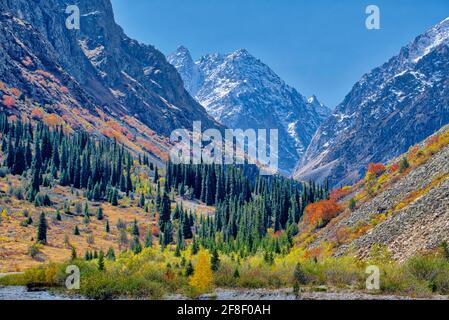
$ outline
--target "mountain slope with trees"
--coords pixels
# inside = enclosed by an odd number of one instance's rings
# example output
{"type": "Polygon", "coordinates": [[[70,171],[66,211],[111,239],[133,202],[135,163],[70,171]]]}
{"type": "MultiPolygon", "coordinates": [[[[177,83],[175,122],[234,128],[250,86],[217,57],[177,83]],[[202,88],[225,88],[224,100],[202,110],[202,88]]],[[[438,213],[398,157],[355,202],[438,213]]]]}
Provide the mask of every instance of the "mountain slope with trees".
{"type": "Polygon", "coordinates": [[[29,1],[14,1],[1,1],[0,6],[1,41],[0,50],[0,106],[5,112],[19,116],[23,115],[70,127],[74,130],[82,129],[94,135],[115,138],[134,152],[148,152],[160,164],[168,158],[169,142],[167,138],[174,129],[181,128],[191,129],[193,121],[201,120],[204,128],[213,127],[221,128],[186,91],[176,69],[167,62],[163,54],[151,46],[141,44],[127,37],[115,22],[110,1],[77,1],[81,15],[80,30],[67,30],[65,8],[70,4],[63,0],[29,1]]]}

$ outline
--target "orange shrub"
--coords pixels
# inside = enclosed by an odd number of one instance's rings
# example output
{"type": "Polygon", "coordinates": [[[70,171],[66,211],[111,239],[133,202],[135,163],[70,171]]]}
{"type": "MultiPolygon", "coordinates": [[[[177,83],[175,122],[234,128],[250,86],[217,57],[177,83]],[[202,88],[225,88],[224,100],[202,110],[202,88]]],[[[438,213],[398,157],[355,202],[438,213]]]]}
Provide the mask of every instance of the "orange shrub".
{"type": "Polygon", "coordinates": [[[372,174],[379,175],[383,173],[386,169],[384,164],[380,163],[370,163],[368,166],[368,174],[372,174]]]}
{"type": "Polygon", "coordinates": [[[42,76],[43,77],[52,81],[56,81],[57,83],[57,79],[50,73],[46,71],[40,69],[35,71],[37,74],[42,76]]]}
{"type": "Polygon", "coordinates": [[[279,230],[277,231],[272,234],[272,238],[280,238],[283,233],[283,231],[281,230],[279,230]]]}
{"type": "Polygon", "coordinates": [[[3,102],[2,100],[3,105],[7,107],[8,108],[13,108],[15,105],[15,100],[13,96],[5,95],[3,95],[3,102]]]}
{"type": "Polygon", "coordinates": [[[389,168],[389,172],[393,173],[399,170],[399,164],[397,163],[392,164],[389,168]]]}
{"type": "Polygon", "coordinates": [[[340,200],[349,194],[350,194],[351,190],[350,188],[345,188],[347,189],[341,188],[337,188],[339,189],[334,189],[330,194],[330,199],[333,200],[338,201],[340,200]]]}
{"type": "Polygon", "coordinates": [[[12,88],[11,91],[11,92],[15,97],[20,98],[20,97],[22,94],[20,90],[16,88],[12,88]]]}
{"type": "Polygon", "coordinates": [[[149,152],[157,156],[161,159],[164,160],[168,160],[168,156],[167,153],[165,153],[160,149],[149,141],[146,140],[142,138],[138,137],[137,139],[137,143],[149,152]]]}
{"type": "Polygon", "coordinates": [[[43,122],[49,126],[54,126],[62,124],[63,122],[62,118],[60,117],[56,114],[50,114],[46,116],[45,115],[43,122]]]}
{"type": "Polygon", "coordinates": [[[315,248],[308,249],[305,253],[305,258],[310,259],[317,259],[321,256],[322,250],[322,248],[320,247],[313,247],[315,248]]]}
{"type": "Polygon", "coordinates": [[[160,230],[158,226],[157,225],[153,225],[152,227],[151,225],[151,232],[154,236],[158,236],[160,232],[160,230]]]}
{"type": "Polygon", "coordinates": [[[67,87],[63,86],[61,86],[60,89],[61,92],[65,94],[68,94],[69,93],[69,89],[67,87]]]}
{"type": "Polygon", "coordinates": [[[304,219],[305,223],[314,227],[325,226],[329,221],[338,216],[339,213],[343,210],[342,206],[338,204],[335,200],[331,199],[332,200],[324,200],[314,203],[310,204],[305,208],[304,219]]]}
{"type": "Polygon", "coordinates": [[[412,147],[409,150],[408,155],[408,159],[410,160],[415,158],[418,153],[420,149],[419,146],[416,145],[412,147]]]}
{"type": "Polygon", "coordinates": [[[44,116],[44,111],[42,109],[38,108],[34,108],[31,112],[31,117],[34,119],[38,120],[42,120],[44,116]]]}
{"type": "Polygon", "coordinates": [[[22,60],[22,64],[26,66],[29,66],[33,64],[33,62],[29,56],[27,56],[22,60]]]}
{"type": "Polygon", "coordinates": [[[108,120],[105,125],[109,128],[111,128],[116,131],[121,133],[121,134],[126,136],[128,134],[128,130],[120,124],[117,122],[113,120],[108,120]]]}

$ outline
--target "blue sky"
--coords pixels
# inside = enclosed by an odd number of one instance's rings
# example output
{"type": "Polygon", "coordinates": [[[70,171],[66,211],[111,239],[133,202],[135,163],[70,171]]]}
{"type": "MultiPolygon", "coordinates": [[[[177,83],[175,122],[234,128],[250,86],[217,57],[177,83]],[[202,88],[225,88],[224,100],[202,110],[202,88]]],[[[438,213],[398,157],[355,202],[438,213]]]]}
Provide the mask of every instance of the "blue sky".
{"type": "Polygon", "coordinates": [[[449,0],[443,0],[291,0],[112,0],[116,19],[129,36],[144,43],[151,44],[166,54],[171,53],[178,45],[182,44],[189,48],[194,59],[208,53],[218,52],[227,53],[243,47],[267,64],[289,84],[306,96],[314,94],[324,103],[332,108],[342,101],[344,97],[361,76],[398,53],[399,49],[420,34],[449,15],[449,0]],[[371,4],[375,4],[380,8],[381,30],[366,30],[365,25],[365,8],[371,4]]]}

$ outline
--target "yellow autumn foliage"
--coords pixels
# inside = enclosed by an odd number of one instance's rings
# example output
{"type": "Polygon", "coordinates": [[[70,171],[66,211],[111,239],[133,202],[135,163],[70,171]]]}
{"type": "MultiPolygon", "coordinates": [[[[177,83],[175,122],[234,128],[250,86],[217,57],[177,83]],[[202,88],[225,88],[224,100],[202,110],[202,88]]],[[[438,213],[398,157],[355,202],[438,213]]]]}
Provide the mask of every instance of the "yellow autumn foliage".
{"type": "Polygon", "coordinates": [[[205,293],[211,290],[213,286],[213,275],[211,267],[211,261],[209,253],[205,250],[201,249],[198,254],[198,258],[197,263],[194,270],[194,273],[190,280],[189,284],[198,294],[205,293]]]}

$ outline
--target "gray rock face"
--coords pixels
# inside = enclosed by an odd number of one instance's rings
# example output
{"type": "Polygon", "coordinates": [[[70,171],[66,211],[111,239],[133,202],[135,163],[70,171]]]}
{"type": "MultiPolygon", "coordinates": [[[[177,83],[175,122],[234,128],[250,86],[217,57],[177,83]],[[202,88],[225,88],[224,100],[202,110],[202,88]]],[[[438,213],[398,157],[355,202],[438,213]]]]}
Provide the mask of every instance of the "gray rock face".
{"type": "MultiPolygon", "coordinates": [[[[21,101],[31,97],[33,102],[50,109],[57,103],[65,103],[69,104],[69,95],[60,95],[56,98],[54,92],[45,81],[38,82],[39,78],[33,78],[32,75],[40,71],[44,71],[52,76],[57,83],[70,89],[70,95],[73,99],[71,105],[79,107],[82,106],[91,112],[95,112],[94,109],[95,105],[93,100],[72,76],[66,72],[59,63],[58,54],[47,40],[46,37],[27,22],[14,16],[10,12],[0,11],[0,42],[0,81],[12,88],[17,88],[22,91],[21,101]],[[26,59],[29,59],[30,63],[25,64],[26,59]]],[[[24,109],[19,109],[25,104],[18,101],[15,107],[20,110],[8,110],[15,111],[29,112],[30,110],[24,109]]],[[[58,115],[60,110],[50,110],[58,115]]]]}
{"type": "MultiPolygon", "coordinates": [[[[174,67],[166,61],[165,56],[152,46],[141,44],[127,37],[119,26],[115,23],[111,4],[109,0],[81,0],[76,2],[81,12],[80,30],[68,30],[65,26],[65,20],[69,15],[64,12],[67,6],[73,4],[69,1],[61,0],[26,1],[22,0],[5,0],[0,3],[0,11],[9,12],[14,16],[31,24],[34,33],[46,44],[43,48],[39,49],[38,45],[29,49],[42,50],[48,53],[45,66],[58,65],[66,74],[71,76],[91,100],[104,111],[117,117],[125,115],[133,116],[158,133],[168,136],[174,128],[192,128],[192,121],[201,120],[204,127],[221,127],[207,113],[202,106],[193,99],[184,88],[182,80],[174,67]]],[[[1,42],[2,49],[8,50],[9,43],[1,42]]],[[[7,70],[2,70],[1,79],[6,78],[7,70]]],[[[22,39],[27,42],[33,39],[22,39]]]]}
{"type": "Polygon", "coordinates": [[[181,46],[176,52],[168,56],[168,61],[174,65],[182,77],[186,88],[206,109],[215,119],[230,128],[249,129],[279,129],[279,166],[282,172],[291,174],[297,162],[303,155],[313,135],[318,127],[329,114],[330,110],[319,102],[315,96],[307,99],[287,84],[266,65],[243,49],[226,55],[218,54],[207,55],[194,62],[188,50],[181,46]]]}
{"type": "Polygon", "coordinates": [[[385,162],[405,152],[412,145],[422,140],[436,131],[449,121],[449,17],[417,38],[409,45],[401,49],[399,54],[383,65],[364,75],[333,113],[318,130],[294,174],[295,178],[307,180],[311,178],[321,182],[329,176],[331,185],[350,184],[360,179],[365,174],[365,169],[370,162],[385,162]]]}

